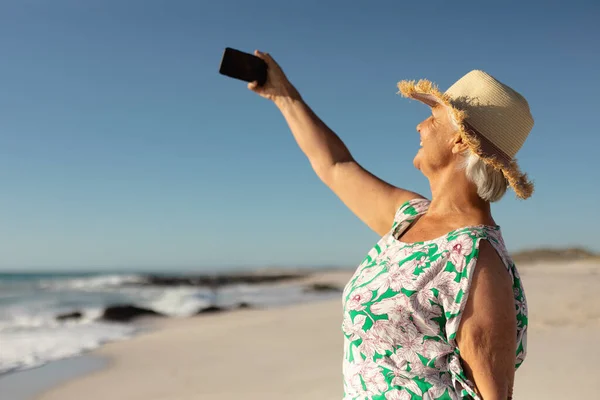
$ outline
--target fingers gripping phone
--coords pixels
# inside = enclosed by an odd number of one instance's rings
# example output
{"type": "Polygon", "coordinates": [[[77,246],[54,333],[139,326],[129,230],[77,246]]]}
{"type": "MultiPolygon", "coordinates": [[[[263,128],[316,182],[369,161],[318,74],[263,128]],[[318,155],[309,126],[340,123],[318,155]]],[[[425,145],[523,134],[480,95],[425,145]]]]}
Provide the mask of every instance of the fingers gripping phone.
{"type": "Polygon", "coordinates": [[[265,85],[267,78],[267,66],[266,62],[257,56],[227,47],[224,51],[219,70],[222,75],[248,82],[257,81],[260,86],[265,85]]]}

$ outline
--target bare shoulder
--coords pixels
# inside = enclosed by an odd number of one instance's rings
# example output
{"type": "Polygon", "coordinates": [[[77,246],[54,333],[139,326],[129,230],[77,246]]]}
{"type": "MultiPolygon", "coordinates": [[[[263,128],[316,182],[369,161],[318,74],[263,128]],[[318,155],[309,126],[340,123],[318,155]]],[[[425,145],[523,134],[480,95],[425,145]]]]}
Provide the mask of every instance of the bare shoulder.
{"type": "Polygon", "coordinates": [[[487,240],[481,240],[479,247],[479,252],[472,279],[470,291],[463,319],[467,323],[469,318],[474,318],[469,324],[475,324],[487,328],[508,323],[515,323],[514,306],[514,301],[511,276],[498,253],[487,240]]]}

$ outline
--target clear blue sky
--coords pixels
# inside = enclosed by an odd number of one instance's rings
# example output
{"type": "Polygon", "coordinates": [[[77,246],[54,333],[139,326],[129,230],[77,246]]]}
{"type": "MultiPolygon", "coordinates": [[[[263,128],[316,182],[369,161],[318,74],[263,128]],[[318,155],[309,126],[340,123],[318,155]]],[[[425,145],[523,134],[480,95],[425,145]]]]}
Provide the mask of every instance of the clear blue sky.
{"type": "Polygon", "coordinates": [[[419,142],[414,126],[429,113],[425,106],[397,96],[396,82],[403,79],[429,78],[445,89],[470,69],[483,69],[522,93],[529,100],[536,125],[518,156],[522,167],[536,182],[536,192],[530,200],[518,201],[512,191],[493,209],[511,251],[534,247],[578,245],[600,251],[598,214],[600,159],[599,105],[600,79],[600,8],[597,2],[484,2],[412,1],[348,2],[107,0],[94,2],[13,0],[0,2],[0,269],[199,268],[275,265],[357,265],[378,238],[352,214],[316,177],[274,105],[247,90],[245,84],[217,74],[223,49],[228,46],[251,52],[256,48],[272,53],[314,110],[340,135],[358,160],[369,170],[394,184],[430,195],[427,181],[411,164],[419,142]]]}

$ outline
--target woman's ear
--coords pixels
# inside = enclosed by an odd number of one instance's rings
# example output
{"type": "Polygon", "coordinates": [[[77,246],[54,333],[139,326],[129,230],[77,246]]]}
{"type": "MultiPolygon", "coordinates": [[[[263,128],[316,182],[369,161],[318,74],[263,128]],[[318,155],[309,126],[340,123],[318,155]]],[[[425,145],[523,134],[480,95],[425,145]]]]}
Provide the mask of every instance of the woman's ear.
{"type": "Polygon", "coordinates": [[[461,135],[457,132],[453,140],[452,145],[452,153],[455,154],[461,154],[468,150],[469,148],[465,142],[464,141],[461,135]]]}

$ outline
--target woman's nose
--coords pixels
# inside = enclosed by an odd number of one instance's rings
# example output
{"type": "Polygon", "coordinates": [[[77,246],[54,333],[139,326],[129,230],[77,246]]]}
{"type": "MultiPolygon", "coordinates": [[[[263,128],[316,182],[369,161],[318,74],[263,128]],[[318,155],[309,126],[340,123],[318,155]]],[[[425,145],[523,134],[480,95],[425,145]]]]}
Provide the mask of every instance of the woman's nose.
{"type": "Polygon", "coordinates": [[[421,123],[419,123],[416,127],[417,132],[420,133],[421,125],[421,123]]]}

